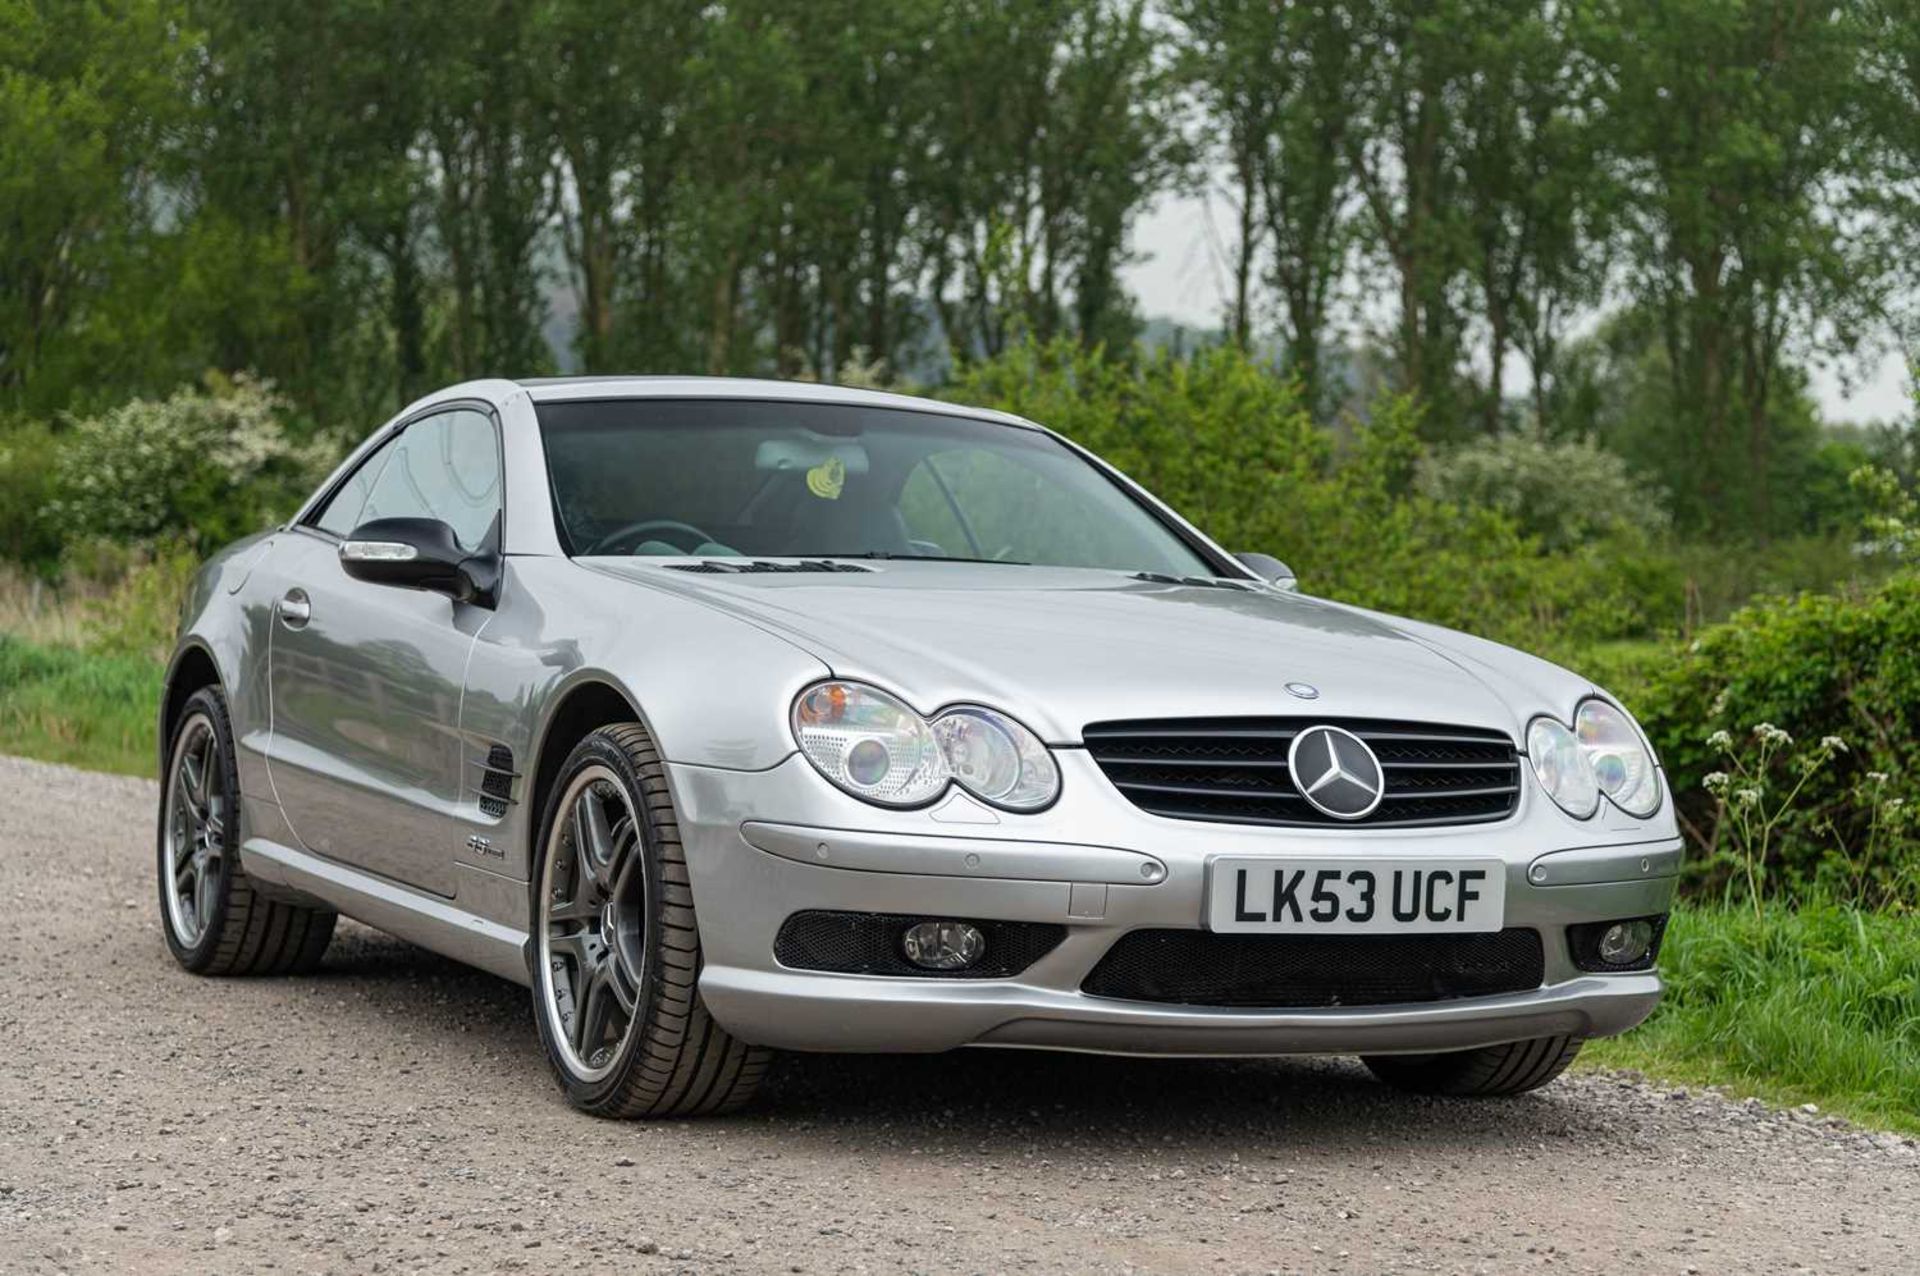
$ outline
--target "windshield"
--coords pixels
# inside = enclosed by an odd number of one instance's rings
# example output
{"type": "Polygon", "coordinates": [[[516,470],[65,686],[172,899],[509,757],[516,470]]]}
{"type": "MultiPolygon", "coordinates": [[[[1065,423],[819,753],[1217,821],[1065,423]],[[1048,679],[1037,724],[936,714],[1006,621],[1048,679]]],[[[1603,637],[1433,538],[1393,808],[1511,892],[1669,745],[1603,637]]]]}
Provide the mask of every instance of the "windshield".
{"type": "Polygon", "coordinates": [[[562,533],[574,555],[834,557],[917,558],[1107,568],[1179,575],[1216,575],[1214,567],[1098,469],[1042,432],[967,418],[881,408],[771,401],[627,399],[536,404],[562,533]]]}

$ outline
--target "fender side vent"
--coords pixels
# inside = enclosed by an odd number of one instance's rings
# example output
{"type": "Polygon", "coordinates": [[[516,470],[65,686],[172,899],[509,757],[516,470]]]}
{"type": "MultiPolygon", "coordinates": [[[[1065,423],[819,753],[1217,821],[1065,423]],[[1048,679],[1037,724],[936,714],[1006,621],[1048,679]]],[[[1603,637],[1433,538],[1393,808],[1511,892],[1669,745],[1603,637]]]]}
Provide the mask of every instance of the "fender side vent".
{"type": "Polygon", "coordinates": [[[494,818],[503,817],[514,800],[514,783],[519,776],[513,769],[513,753],[504,744],[492,745],[484,762],[475,763],[481,770],[479,806],[484,815],[494,818]]]}

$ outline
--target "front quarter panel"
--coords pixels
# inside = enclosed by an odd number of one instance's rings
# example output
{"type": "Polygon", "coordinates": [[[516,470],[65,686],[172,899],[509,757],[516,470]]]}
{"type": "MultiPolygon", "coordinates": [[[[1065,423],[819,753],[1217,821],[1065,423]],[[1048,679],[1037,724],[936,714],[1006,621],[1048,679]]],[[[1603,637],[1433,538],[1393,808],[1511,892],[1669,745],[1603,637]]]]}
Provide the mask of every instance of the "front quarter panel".
{"type": "Polygon", "coordinates": [[[168,741],[165,713],[192,652],[210,656],[227,699],[237,746],[237,762],[243,796],[270,798],[265,766],[265,750],[269,725],[266,680],[266,629],[273,602],[271,559],[281,532],[271,530],[242,540],[213,555],[197,572],[188,590],[160,704],[157,744],[163,774],[168,741]]]}
{"type": "MultiPolygon", "coordinates": [[[[541,814],[532,782],[556,712],[569,693],[591,681],[614,689],[630,703],[668,761],[735,771],[764,771],[795,753],[786,716],[799,690],[829,673],[826,666],[794,645],[734,618],[664,592],[611,580],[562,558],[510,557],[500,606],[479,637],[468,670],[461,725],[470,758],[483,758],[493,743],[507,744],[516,760],[518,800],[496,826],[482,832],[492,848],[484,867],[525,881],[541,814]]],[[[467,806],[478,822],[478,766],[468,766],[467,806]]]]}

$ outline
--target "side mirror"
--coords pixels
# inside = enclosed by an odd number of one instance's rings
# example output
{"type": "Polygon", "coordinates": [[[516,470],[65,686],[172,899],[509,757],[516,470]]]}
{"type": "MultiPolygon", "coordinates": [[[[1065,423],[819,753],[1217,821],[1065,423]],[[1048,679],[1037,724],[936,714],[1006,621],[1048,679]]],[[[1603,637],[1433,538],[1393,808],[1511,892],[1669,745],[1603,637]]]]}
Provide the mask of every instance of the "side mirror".
{"type": "Polygon", "coordinates": [[[348,577],[370,583],[425,590],[446,594],[457,600],[489,608],[495,605],[501,572],[496,536],[490,534],[484,547],[471,553],[461,547],[449,525],[430,518],[397,517],[370,520],[356,528],[339,546],[339,560],[348,577]]]}
{"type": "Polygon", "coordinates": [[[1284,590],[1296,590],[1298,586],[1294,571],[1278,558],[1262,553],[1248,552],[1235,555],[1239,562],[1273,587],[1284,590]]]}

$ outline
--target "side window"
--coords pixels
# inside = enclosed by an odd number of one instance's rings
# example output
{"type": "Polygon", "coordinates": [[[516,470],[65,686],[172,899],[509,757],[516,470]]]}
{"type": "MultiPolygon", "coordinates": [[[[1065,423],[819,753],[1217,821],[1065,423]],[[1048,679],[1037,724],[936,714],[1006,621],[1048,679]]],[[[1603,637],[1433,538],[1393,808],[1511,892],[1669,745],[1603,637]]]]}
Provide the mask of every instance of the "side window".
{"type": "Polygon", "coordinates": [[[369,494],[395,446],[395,440],[391,439],[372,453],[361,463],[321,509],[313,521],[314,525],[343,539],[362,521],[361,514],[369,494]]]}
{"type": "Polygon", "coordinates": [[[390,448],[391,454],[372,483],[359,522],[388,517],[425,517],[449,524],[463,548],[474,549],[483,541],[501,505],[501,465],[494,424],[489,416],[469,410],[456,410],[420,420],[409,426],[390,448]]]}

